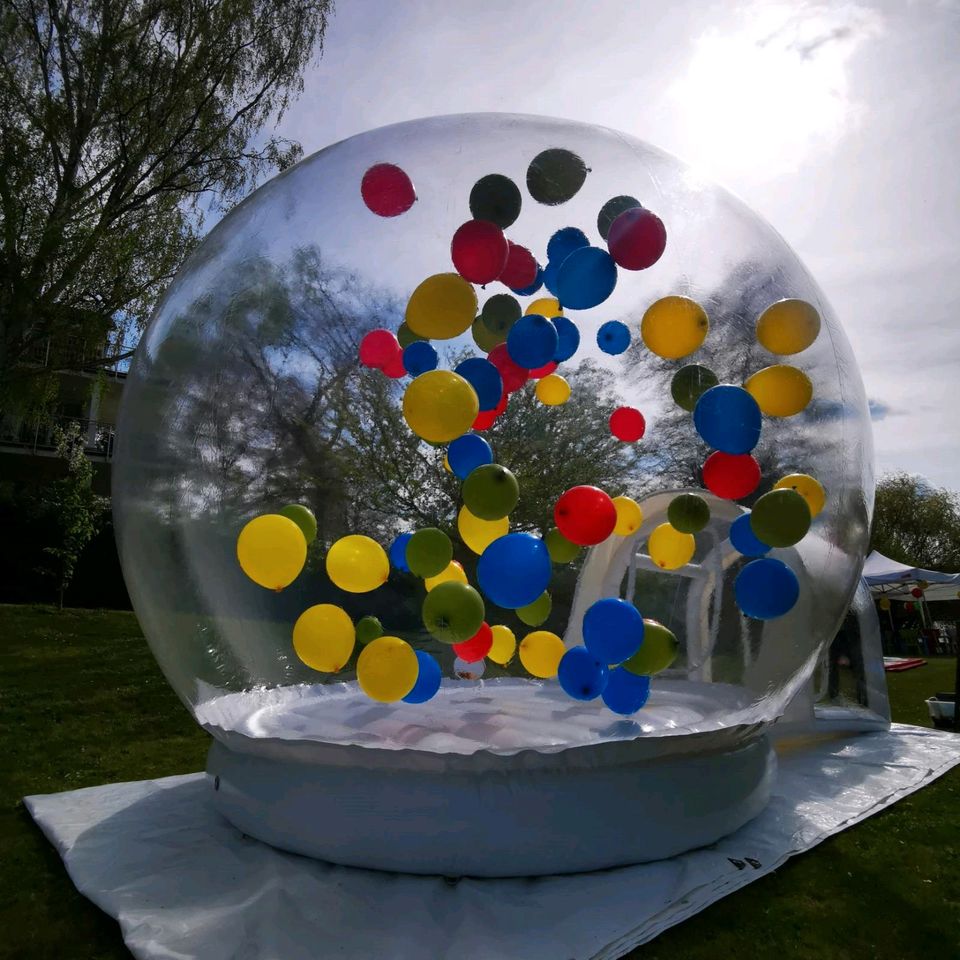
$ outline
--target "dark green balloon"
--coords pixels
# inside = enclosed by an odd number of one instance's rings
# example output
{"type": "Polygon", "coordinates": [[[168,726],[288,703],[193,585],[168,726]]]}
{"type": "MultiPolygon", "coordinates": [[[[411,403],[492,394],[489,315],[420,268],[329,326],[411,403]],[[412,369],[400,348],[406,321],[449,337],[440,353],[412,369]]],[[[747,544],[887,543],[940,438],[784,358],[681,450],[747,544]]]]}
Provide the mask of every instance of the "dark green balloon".
{"type": "Polygon", "coordinates": [[[610,227],[615,219],[624,211],[642,206],[639,201],[629,195],[622,195],[613,198],[605,203],[598,214],[597,227],[600,235],[606,242],[610,227]]]}
{"type": "Polygon", "coordinates": [[[508,294],[496,294],[488,299],[484,304],[481,310],[481,319],[490,331],[505,339],[511,328],[522,315],[522,309],[520,304],[515,298],[508,294]]]}
{"type": "Polygon", "coordinates": [[[468,585],[453,581],[447,581],[438,585],[428,592],[422,606],[422,618],[425,626],[432,636],[444,643],[451,644],[460,643],[468,640],[476,634],[482,625],[485,613],[484,603],[479,593],[468,585]]]}
{"type": "Polygon", "coordinates": [[[509,178],[500,174],[490,174],[477,181],[470,192],[469,205],[471,213],[475,219],[491,222],[504,229],[512,225],[520,214],[522,203],[522,195],[516,184],[509,178]]]}
{"type": "Polygon", "coordinates": [[[369,615],[361,618],[356,625],[356,639],[360,644],[365,645],[382,636],[384,632],[381,622],[378,618],[369,615]]]}
{"type": "Polygon", "coordinates": [[[507,516],[516,505],[519,498],[519,484],[511,471],[499,464],[487,464],[476,468],[466,477],[461,489],[464,504],[475,517],[486,520],[496,520],[507,516]]]}
{"type": "Polygon", "coordinates": [[[436,576],[446,568],[452,559],[453,553],[452,543],[447,535],[437,528],[425,528],[415,532],[406,545],[406,558],[408,567],[414,575],[424,578],[436,576]]]}
{"type": "Polygon", "coordinates": [[[775,489],[765,494],[756,501],[750,514],[750,526],[755,536],[763,543],[773,547],[788,547],[800,541],[806,534],[810,526],[811,518],[809,507],[805,498],[793,489],[775,489]]]}
{"type": "Polygon", "coordinates": [[[674,497],[669,506],[667,514],[670,524],[677,530],[683,533],[694,534],[702,530],[710,520],[709,506],[703,498],[695,494],[682,494],[674,497]]]}
{"type": "Polygon", "coordinates": [[[411,330],[405,322],[399,326],[396,336],[402,349],[417,341],[427,339],[415,333],[411,330]]]}
{"type": "Polygon", "coordinates": [[[688,411],[693,411],[700,396],[706,391],[719,383],[717,376],[708,368],[695,364],[683,366],[674,376],[671,385],[671,391],[674,401],[682,408],[688,411]]]}
{"type": "Polygon", "coordinates": [[[639,676],[652,676],[671,666],[679,652],[679,644],[675,635],[663,625],[655,621],[644,619],[644,627],[643,640],[639,649],[633,656],[622,664],[624,668],[639,676]]]}
{"type": "Polygon", "coordinates": [[[491,331],[484,322],[482,316],[478,316],[473,323],[471,329],[472,335],[476,344],[483,352],[488,353],[498,345],[506,341],[506,335],[501,336],[491,331]]]}
{"type": "Polygon", "coordinates": [[[550,529],[543,538],[552,562],[558,564],[565,564],[574,560],[581,553],[581,547],[564,537],[557,527],[550,529]]]}
{"type": "Polygon", "coordinates": [[[316,539],[317,531],[317,523],[313,512],[303,504],[293,504],[285,506],[279,513],[291,520],[301,529],[308,545],[316,539]]]}
{"type": "Polygon", "coordinates": [[[516,610],[517,617],[525,624],[532,627],[541,626],[548,618],[552,609],[552,599],[549,593],[545,591],[534,602],[516,610]]]}
{"type": "Polygon", "coordinates": [[[562,148],[550,148],[538,154],[529,165],[526,178],[528,190],[533,198],[542,204],[554,206],[564,203],[572,198],[581,188],[585,180],[588,170],[583,160],[575,154],[562,148]]]}

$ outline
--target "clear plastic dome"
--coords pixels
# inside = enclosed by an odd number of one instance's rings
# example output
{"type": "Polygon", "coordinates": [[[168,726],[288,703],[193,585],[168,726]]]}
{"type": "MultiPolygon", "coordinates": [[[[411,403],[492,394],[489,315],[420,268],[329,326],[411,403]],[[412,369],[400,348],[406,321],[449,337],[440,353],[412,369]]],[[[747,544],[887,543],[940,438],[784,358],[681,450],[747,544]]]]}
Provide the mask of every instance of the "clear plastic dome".
{"type": "MultiPolygon", "coordinates": [[[[432,118],[368,132],[320,151],[260,188],[212,231],[174,280],[141,341],[125,390],[114,473],[114,506],[121,557],[130,595],[153,652],[174,689],[200,720],[258,737],[342,739],[345,714],[356,715],[356,651],[341,672],[321,673],[301,662],[291,643],[293,623],[312,604],[337,604],[353,618],[376,615],[388,633],[436,656],[445,678],[441,693],[483,706],[484,715],[504,732],[503,748],[713,730],[773,721],[811,672],[851,602],[866,548],[873,491],[871,436],[865,395],[850,345],[819,288],[777,232],[737,200],[654,147],[609,129],[542,118],[492,114],[432,118]],[[426,277],[451,271],[451,237],[471,216],[469,197],[478,179],[503,174],[520,188],[523,207],[505,234],[547,265],[547,242],[561,227],[577,226],[601,250],[598,215],[610,198],[628,195],[661,218],[667,237],[664,253],[649,269],[618,271],[615,289],[598,307],[564,310],[580,332],[580,348],[557,369],[572,387],[566,404],[544,405],[532,380],[512,394],[507,410],[482,434],[520,483],[509,530],[543,536],[554,524],[554,504],[565,489],[585,483],[639,502],[643,525],[628,536],[613,535],[552,570],[550,616],[540,627],[579,645],[584,613],[597,598],[622,596],[677,635],[680,656],[654,678],[647,706],[625,721],[599,701],[565,701],[564,721],[543,732],[560,704],[556,680],[533,680],[516,658],[505,666],[486,660],[480,681],[458,678],[454,650],[428,634],[421,619],[423,581],[392,566],[387,582],[369,593],[347,593],[329,581],[325,553],[341,537],[360,533],[387,547],[403,532],[434,526],[447,532],[470,583],[476,585],[477,558],[459,534],[460,483],[444,466],[445,448],[423,442],[406,426],[401,403],[410,378],[392,378],[358,363],[359,341],[373,328],[400,329],[411,294],[426,277]],[[813,385],[813,399],[793,417],[765,416],[754,455],[763,475],[758,488],[736,501],[703,490],[702,467],[711,451],[670,391],[675,373],[692,362],[712,369],[721,384],[742,384],[755,372],[782,362],[803,370],[813,385]],[[811,474],[826,490],[826,503],[800,542],[769,552],[795,571],[801,592],[791,611],[773,620],[751,619],[737,607],[734,583],[747,558],[730,544],[729,527],[782,477],[811,474]],[[248,520],[296,502],[308,505],[319,527],[301,575],[281,593],[263,588],[244,576],[237,559],[237,536],[248,520]],[[640,336],[640,321],[653,302],[677,294],[698,302],[710,320],[702,347],[680,360],[651,353],[640,336]],[[647,541],[679,491],[702,494],[711,511],[690,562],[671,572],[649,560],[647,541]],[[791,357],[775,357],[756,341],[756,321],[765,308],[785,298],[806,301],[823,322],[813,344],[791,357]],[[584,184],[565,203],[537,203],[527,187],[530,162],[550,147],[570,151],[586,164],[584,184]],[[401,216],[375,216],[360,195],[364,173],[381,162],[398,166],[411,178],[418,200],[401,216]],[[647,425],[642,440],[627,443],[610,434],[609,415],[623,405],[641,410],[647,425]],[[622,354],[601,349],[597,331],[611,319],[625,323],[632,342],[622,354]],[[523,713],[537,718],[539,733],[524,740],[523,713]],[[314,711],[302,707],[318,689],[329,693],[314,711]],[[293,724],[275,720],[286,709],[301,711],[293,724]]],[[[376,730],[363,733],[367,744],[415,727],[424,743],[433,729],[451,734],[441,703],[378,705],[376,730]]],[[[433,342],[444,370],[483,352],[468,329],[461,337],[433,342]]],[[[485,621],[510,626],[519,641],[533,628],[486,600],[485,621]]],[[[439,739],[440,749],[472,751],[478,736],[439,739]]],[[[479,305],[508,288],[493,281],[476,289],[479,305]]],[[[549,292],[517,298],[524,307],[549,292]]]]}

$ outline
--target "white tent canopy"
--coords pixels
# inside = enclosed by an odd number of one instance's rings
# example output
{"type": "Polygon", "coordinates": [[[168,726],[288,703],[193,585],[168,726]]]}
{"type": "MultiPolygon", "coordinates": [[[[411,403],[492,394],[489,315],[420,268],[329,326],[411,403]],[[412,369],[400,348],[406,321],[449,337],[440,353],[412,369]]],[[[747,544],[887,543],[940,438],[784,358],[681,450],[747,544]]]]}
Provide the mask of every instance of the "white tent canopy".
{"type": "Polygon", "coordinates": [[[960,592],[960,573],[948,574],[911,566],[894,561],[874,550],[866,559],[863,570],[863,578],[875,595],[882,595],[891,599],[904,600],[912,599],[911,590],[916,586],[918,581],[926,581],[929,585],[924,592],[924,600],[930,602],[940,600],[950,600],[957,599],[960,592]]]}

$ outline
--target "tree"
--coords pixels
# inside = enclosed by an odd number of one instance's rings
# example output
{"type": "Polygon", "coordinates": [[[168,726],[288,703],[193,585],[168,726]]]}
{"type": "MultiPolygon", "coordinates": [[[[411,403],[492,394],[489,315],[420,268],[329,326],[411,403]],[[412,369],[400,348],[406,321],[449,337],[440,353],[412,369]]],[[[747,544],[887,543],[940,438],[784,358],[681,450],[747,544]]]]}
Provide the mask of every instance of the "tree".
{"type": "Polygon", "coordinates": [[[960,495],[943,488],[935,488],[918,476],[902,472],[885,475],[877,485],[871,540],[871,548],[897,561],[922,568],[953,572],[960,569],[960,495]]]}
{"type": "Polygon", "coordinates": [[[40,513],[49,519],[57,541],[43,551],[51,560],[44,571],[56,581],[59,606],[62,610],[64,594],[72,579],[81,553],[97,532],[108,502],[106,498],[98,496],[92,489],[93,468],[84,451],[84,439],[78,423],[74,422],[65,431],[58,426],[55,431],[57,455],[65,463],[66,473],[64,477],[41,487],[38,494],[40,513]]]}
{"type": "Polygon", "coordinates": [[[48,385],[44,376],[25,363],[39,346],[50,345],[52,366],[70,361],[78,346],[120,342],[128,327],[140,328],[159,294],[198,239],[205,208],[224,207],[243,196],[265,171],[285,168],[301,155],[299,144],[260,135],[270,118],[278,118],[302,88],[302,73],[322,41],[332,0],[148,0],[142,4],[115,0],[4,0],[0,13],[0,229],[0,401],[38,397],[48,385]]]}

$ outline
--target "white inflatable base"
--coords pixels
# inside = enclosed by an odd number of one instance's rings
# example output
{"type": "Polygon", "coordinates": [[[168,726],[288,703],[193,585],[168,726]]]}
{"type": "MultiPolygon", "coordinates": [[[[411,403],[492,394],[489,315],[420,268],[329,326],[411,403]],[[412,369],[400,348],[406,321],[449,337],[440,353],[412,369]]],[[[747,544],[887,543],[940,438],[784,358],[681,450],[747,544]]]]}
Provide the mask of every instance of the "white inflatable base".
{"type": "Polygon", "coordinates": [[[503,679],[479,691],[474,684],[448,682],[428,705],[373,704],[352,683],[233,694],[205,705],[199,713],[215,737],[207,767],[216,806],[240,831],[282,849],[349,866],[456,877],[513,877],[582,872],[666,858],[711,843],[743,826],[766,806],[775,774],[775,756],[760,724],[723,727],[720,717],[742,708],[743,691],[683,681],[663,682],[654,689],[649,706],[630,719],[613,714],[600,702],[571,701],[555,684],[503,679]],[[701,733],[679,734],[699,722],[701,733]]]}

